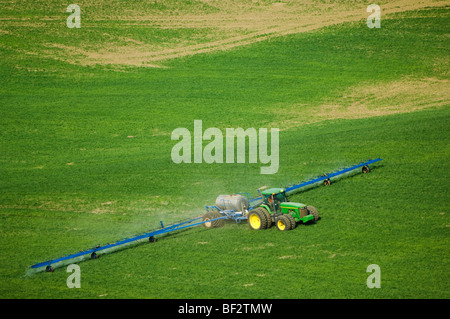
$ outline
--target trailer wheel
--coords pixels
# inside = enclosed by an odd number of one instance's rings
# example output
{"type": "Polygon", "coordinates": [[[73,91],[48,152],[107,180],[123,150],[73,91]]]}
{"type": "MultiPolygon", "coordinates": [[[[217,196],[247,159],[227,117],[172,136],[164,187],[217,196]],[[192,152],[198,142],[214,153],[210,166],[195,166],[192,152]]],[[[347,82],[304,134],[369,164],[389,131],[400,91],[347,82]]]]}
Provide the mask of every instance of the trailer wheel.
{"type": "Polygon", "coordinates": [[[207,228],[218,228],[223,226],[224,225],[224,221],[223,219],[215,220],[212,219],[216,219],[222,217],[222,215],[217,211],[213,211],[211,212],[206,212],[208,213],[204,214],[202,220],[206,223],[203,223],[203,226],[207,228]]]}
{"type": "Polygon", "coordinates": [[[370,170],[369,166],[363,166],[362,169],[362,173],[365,173],[363,174],[370,172],[370,170]]]}
{"type": "Polygon", "coordinates": [[[248,214],[248,223],[251,229],[256,230],[266,229],[267,227],[267,223],[268,221],[266,215],[262,209],[261,208],[257,208],[253,210],[248,214]]]}
{"type": "Polygon", "coordinates": [[[276,219],[276,225],[279,231],[287,231],[292,229],[292,226],[291,221],[288,216],[291,216],[289,215],[283,215],[276,219]]]}
{"type": "Polygon", "coordinates": [[[331,183],[330,179],[325,179],[323,183],[324,185],[325,186],[329,186],[331,183]]]}
{"type": "Polygon", "coordinates": [[[317,221],[319,218],[319,214],[317,210],[314,206],[307,206],[306,208],[309,214],[312,214],[314,216],[314,220],[317,221]]]}
{"type": "Polygon", "coordinates": [[[53,272],[54,270],[52,266],[51,265],[47,265],[45,271],[48,272],[53,272]]]}

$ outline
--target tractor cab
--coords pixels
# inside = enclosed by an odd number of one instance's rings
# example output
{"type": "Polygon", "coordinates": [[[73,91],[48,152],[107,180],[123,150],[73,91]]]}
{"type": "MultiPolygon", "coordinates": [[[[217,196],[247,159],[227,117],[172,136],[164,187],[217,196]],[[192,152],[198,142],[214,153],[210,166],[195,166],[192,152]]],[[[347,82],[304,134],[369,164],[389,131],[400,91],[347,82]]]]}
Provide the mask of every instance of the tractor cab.
{"type": "Polygon", "coordinates": [[[281,188],[268,188],[270,189],[265,189],[260,192],[262,196],[264,204],[270,207],[272,212],[278,212],[282,209],[281,208],[280,204],[284,202],[288,202],[285,191],[285,189],[281,188]]]}

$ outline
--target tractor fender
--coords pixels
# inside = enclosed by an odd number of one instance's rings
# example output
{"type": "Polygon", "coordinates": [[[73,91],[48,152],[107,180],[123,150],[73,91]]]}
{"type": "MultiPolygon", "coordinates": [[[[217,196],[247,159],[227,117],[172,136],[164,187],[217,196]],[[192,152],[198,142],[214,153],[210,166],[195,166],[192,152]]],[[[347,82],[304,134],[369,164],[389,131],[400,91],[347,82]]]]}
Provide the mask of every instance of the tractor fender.
{"type": "Polygon", "coordinates": [[[269,213],[270,214],[272,214],[272,212],[269,206],[265,204],[261,204],[259,207],[265,208],[269,213]]]}

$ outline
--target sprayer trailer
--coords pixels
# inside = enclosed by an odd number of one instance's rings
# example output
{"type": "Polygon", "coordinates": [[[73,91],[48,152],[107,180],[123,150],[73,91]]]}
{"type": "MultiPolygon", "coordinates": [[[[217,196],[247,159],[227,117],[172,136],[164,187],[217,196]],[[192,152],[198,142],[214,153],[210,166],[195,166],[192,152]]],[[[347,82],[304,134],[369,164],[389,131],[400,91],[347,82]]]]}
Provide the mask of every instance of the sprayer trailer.
{"type": "Polygon", "coordinates": [[[215,205],[205,207],[207,212],[202,216],[203,226],[207,228],[215,228],[223,226],[226,219],[233,220],[237,223],[247,220],[248,212],[256,208],[260,203],[259,198],[254,199],[247,193],[237,193],[239,194],[225,195],[219,195],[216,199],[215,205]]]}

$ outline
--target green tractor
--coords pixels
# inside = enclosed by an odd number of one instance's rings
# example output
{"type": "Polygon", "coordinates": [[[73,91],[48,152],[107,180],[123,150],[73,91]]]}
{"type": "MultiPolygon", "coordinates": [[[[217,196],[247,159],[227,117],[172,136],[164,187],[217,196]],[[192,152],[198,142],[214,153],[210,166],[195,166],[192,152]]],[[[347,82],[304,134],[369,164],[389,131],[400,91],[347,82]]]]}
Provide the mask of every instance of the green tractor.
{"type": "Polygon", "coordinates": [[[310,221],[317,221],[319,218],[318,210],[314,207],[299,203],[289,202],[285,193],[285,189],[281,188],[271,188],[260,191],[263,200],[262,204],[248,213],[248,223],[251,229],[257,230],[270,228],[274,223],[280,231],[284,231],[291,230],[295,228],[298,222],[306,223],[310,221]]]}

